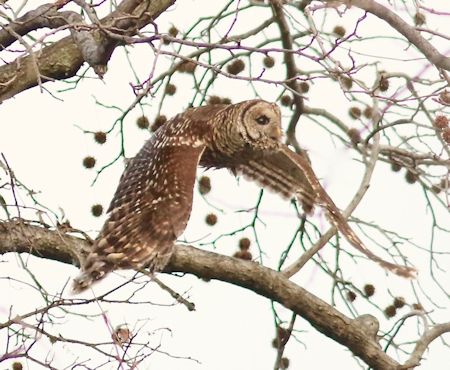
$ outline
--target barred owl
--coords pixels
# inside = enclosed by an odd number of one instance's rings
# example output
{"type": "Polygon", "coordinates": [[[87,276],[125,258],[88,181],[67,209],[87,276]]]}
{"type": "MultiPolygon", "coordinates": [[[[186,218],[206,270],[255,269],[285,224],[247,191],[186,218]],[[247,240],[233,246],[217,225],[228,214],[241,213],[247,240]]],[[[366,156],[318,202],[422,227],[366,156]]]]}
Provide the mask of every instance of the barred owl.
{"type": "Polygon", "coordinates": [[[161,271],[169,261],[176,240],[185,229],[191,212],[197,165],[209,168],[228,168],[234,175],[241,174],[286,197],[297,197],[302,203],[305,210],[311,211],[315,204],[324,207],[329,218],[355,248],[384,267],[400,275],[411,276],[414,269],[385,262],[365,247],[317,180],[305,153],[296,154],[282,143],[281,114],[278,105],[261,100],[251,100],[232,105],[215,105],[192,108],[174,117],[157,130],[127,167],[122,176],[117,190],[108,210],[109,216],[82,266],[81,274],[74,281],[73,290],[78,293],[89,287],[93,282],[102,278],[109,272],[118,269],[139,269],[147,268],[152,272],[161,271]]]}

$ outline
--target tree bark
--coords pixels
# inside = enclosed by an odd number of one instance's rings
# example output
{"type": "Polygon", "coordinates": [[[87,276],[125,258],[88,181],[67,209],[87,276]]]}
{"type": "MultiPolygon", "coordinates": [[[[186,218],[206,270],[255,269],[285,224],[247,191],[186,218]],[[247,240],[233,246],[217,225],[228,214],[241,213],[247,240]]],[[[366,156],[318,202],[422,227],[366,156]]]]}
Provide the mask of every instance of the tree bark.
{"type": "MultiPolygon", "coordinates": [[[[191,273],[201,278],[221,280],[250,290],[269,299],[276,301],[306,320],[319,331],[346,347],[375,370],[391,370],[398,369],[400,365],[383,351],[376,340],[372,329],[363,325],[366,320],[350,319],[325,302],[294,283],[280,273],[253,262],[246,261],[198,249],[190,246],[178,245],[165,271],[166,273],[175,272],[191,273]]],[[[20,222],[5,222],[0,224],[0,254],[11,252],[24,253],[30,253],[36,256],[71,264],[78,265],[90,245],[86,240],[65,234],[62,230],[53,230],[20,222]]]]}
{"type": "MultiPolygon", "coordinates": [[[[72,36],[68,36],[30,55],[19,57],[13,62],[0,67],[0,102],[6,100],[27,89],[49,81],[62,80],[75,76],[85,61],[72,36]]],[[[152,1],[124,0],[113,12],[100,21],[101,25],[107,27],[113,24],[115,33],[122,33],[128,35],[134,35],[138,30],[151,22],[173,4],[176,0],[160,0],[152,1]]],[[[95,38],[104,50],[104,62],[105,66],[113,51],[118,44],[118,40],[110,38],[103,32],[97,30],[93,32],[95,38]]]]}

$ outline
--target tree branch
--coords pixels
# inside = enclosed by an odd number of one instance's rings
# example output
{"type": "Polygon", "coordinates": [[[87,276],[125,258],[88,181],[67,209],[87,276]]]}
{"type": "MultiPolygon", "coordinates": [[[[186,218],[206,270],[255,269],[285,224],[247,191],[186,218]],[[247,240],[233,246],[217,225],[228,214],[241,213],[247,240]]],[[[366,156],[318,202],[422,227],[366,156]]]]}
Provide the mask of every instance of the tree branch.
{"type": "MultiPolygon", "coordinates": [[[[402,35],[412,44],[423,53],[430,62],[438,68],[441,68],[450,71],[450,58],[442,54],[430,43],[413,27],[406,23],[403,19],[388,8],[380,4],[373,0],[340,0],[338,1],[349,6],[355,6],[372,14],[383,20],[402,35]]],[[[336,3],[336,0],[323,0],[327,3],[336,3]]]]}
{"type": "MultiPolygon", "coordinates": [[[[258,294],[280,303],[311,323],[317,330],[348,348],[375,370],[396,370],[400,365],[381,350],[378,343],[375,339],[372,331],[367,331],[358,319],[353,320],[347,317],[323,301],[294,283],[280,273],[255,263],[213,253],[187,246],[178,245],[165,272],[179,272],[190,273],[202,278],[216,279],[246,288],[258,294]]],[[[26,252],[40,257],[77,265],[89,246],[85,240],[64,234],[57,230],[51,230],[21,222],[5,222],[0,224],[0,254],[11,252],[26,252]]]]}
{"type": "MultiPolygon", "coordinates": [[[[48,81],[61,80],[75,76],[77,72],[85,61],[81,51],[77,46],[72,36],[68,36],[36,52],[36,58],[31,55],[17,58],[14,62],[0,67],[0,102],[5,100],[29,88],[36,86],[42,79],[43,83],[48,81]],[[34,58],[37,59],[37,74],[34,58]]],[[[101,26],[114,27],[114,32],[121,32],[132,35],[155,19],[176,1],[174,0],[141,1],[135,0],[124,0],[113,12],[101,20],[101,26]]],[[[93,32],[98,44],[102,45],[102,52],[103,60],[96,60],[97,64],[106,64],[118,42],[106,37],[104,32],[98,31],[93,32]]]]}
{"type": "Polygon", "coordinates": [[[420,361],[424,353],[432,341],[446,333],[450,333],[450,321],[449,323],[438,324],[430,328],[425,330],[425,331],[419,340],[418,340],[409,360],[405,362],[405,364],[400,367],[399,370],[411,369],[415,367],[420,365],[420,361]]]}
{"type": "MultiPolygon", "coordinates": [[[[286,133],[288,140],[288,144],[292,145],[297,153],[301,153],[303,152],[296,138],[295,133],[297,124],[303,112],[304,106],[304,101],[296,78],[298,75],[298,69],[295,62],[294,54],[290,52],[284,52],[283,57],[286,68],[286,79],[289,81],[285,84],[293,91],[293,102],[294,110],[287,129],[286,133]]],[[[274,17],[280,31],[281,42],[284,49],[289,50],[293,50],[293,45],[292,36],[285,16],[283,10],[283,6],[281,0],[271,0],[271,4],[274,17]]]]}

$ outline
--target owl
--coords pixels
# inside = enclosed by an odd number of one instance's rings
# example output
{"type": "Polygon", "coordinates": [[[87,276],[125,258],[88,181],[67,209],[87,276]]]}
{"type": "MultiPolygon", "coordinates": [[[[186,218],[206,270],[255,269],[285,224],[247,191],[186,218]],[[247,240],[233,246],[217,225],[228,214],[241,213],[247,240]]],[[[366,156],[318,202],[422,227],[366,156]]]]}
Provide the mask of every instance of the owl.
{"type": "Polygon", "coordinates": [[[288,198],[295,197],[302,203],[304,209],[309,213],[316,204],[324,208],[330,221],[337,227],[353,246],[370,258],[398,275],[410,276],[414,273],[412,268],[393,264],[378,257],[365,247],[316,178],[306,154],[292,152],[282,141],[281,112],[276,104],[260,100],[251,100],[232,105],[212,105],[189,109],[171,119],[159,128],[127,166],[108,210],[109,216],[81,267],[81,274],[74,280],[73,291],[81,292],[113,270],[130,269],[140,270],[146,268],[151,272],[158,272],[164,269],[174,249],[175,241],[185,229],[191,212],[196,171],[199,165],[208,168],[227,168],[235,175],[242,175],[288,198]]]}

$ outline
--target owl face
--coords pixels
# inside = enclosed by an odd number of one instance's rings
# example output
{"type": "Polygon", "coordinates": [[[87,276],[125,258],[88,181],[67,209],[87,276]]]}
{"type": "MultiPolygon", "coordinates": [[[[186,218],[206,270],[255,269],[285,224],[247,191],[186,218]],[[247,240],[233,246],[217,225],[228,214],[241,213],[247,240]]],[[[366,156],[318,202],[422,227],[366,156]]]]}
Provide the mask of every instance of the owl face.
{"type": "Polygon", "coordinates": [[[279,108],[276,104],[260,100],[252,100],[244,103],[247,105],[242,111],[241,118],[242,125],[241,130],[241,134],[246,142],[252,146],[261,147],[269,147],[278,145],[282,138],[281,121],[281,112],[279,108]]]}

